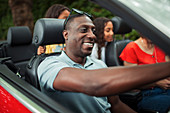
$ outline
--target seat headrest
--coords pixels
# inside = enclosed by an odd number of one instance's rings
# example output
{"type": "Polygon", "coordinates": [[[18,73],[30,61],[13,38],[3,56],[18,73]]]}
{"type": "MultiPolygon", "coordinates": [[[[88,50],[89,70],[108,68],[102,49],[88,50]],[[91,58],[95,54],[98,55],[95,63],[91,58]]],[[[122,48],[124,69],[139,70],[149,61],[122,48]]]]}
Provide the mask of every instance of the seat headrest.
{"type": "Polygon", "coordinates": [[[38,20],[37,21],[34,28],[33,39],[33,43],[38,46],[40,45],[44,45],[57,44],[65,43],[65,40],[62,34],[63,29],[64,19],[60,19],[46,18],[42,18],[38,20]]]}
{"type": "Polygon", "coordinates": [[[8,30],[7,39],[7,43],[11,46],[26,45],[31,44],[32,40],[32,35],[30,29],[29,30],[28,26],[16,26],[14,27],[10,27],[8,30]]]}
{"type": "Polygon", "coordinates": [[[132,28],[129,27],[125,22],[126,21],[123,21],[120,17],[116,16],[111,19],[114,27],[114,34],[124,34],[128,33],[132,31],[132,28]]]}

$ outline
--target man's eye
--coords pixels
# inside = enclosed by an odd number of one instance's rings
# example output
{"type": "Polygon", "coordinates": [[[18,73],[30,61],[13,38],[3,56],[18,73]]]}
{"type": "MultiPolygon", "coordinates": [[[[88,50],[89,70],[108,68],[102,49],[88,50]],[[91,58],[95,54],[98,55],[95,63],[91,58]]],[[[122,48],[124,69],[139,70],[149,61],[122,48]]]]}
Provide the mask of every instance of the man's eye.
{"type": "Polygon", "coordinates": [[[82,33],[86,33],[87,32],[87,28],[81,28],[78,30],[82,33]]]}
{"type": "Polygon", "coordinates": [[[94,28],[93,27],[92,32],[95,33],[96,29],[94,28]]]}

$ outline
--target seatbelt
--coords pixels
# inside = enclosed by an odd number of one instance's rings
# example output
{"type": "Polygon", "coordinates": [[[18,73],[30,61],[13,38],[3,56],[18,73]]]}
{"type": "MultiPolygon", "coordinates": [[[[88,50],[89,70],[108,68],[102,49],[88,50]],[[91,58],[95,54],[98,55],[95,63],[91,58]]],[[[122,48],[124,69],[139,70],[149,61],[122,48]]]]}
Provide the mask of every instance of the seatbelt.
{"type": "Polygon", "coordinates": [[[11,57],[3,57],[5,58],[1,58],[0,63],[3,64],[4,64],[13,72],[20,78],[22,78],[22,76],[20,74],[20,69],[14,65],[14,64],[11,59],[11,57]]]}
{"type": "Polygon", "coordinates": [[[7,43],[3,43],[5,42],[1,43],[0,44],[0,58],[3,58],[7,56],[5,51],[6,49],[6,47],[7,43]]]}

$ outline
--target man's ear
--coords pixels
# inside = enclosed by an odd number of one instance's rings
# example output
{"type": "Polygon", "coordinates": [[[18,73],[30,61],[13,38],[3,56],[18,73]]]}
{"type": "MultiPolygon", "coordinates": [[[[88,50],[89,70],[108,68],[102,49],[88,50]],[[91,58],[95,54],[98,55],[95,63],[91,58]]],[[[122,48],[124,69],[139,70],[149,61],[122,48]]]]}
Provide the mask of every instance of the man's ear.
{"type": "Polygon", "coordinates": [[[63,31],[63,35],[66,41],[67,39],[68,41],[68,31],[66,30],[63,31]]]}

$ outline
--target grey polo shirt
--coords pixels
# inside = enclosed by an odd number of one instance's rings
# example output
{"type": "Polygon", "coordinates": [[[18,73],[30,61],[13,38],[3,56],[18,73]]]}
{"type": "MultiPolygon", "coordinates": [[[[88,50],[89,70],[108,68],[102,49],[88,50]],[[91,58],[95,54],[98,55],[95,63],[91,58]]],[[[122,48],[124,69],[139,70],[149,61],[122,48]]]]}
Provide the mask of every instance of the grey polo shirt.
{"type": "Polygon", "coordinates": [[[75,113],[110,113],[109,107],[110,109],[111,105],[107,102],[107,97],[99,97],[91,96],[81,93],[69,92],[57,90],[56,91],[53,87],[54,78],[55,79],[58,73],[62,68],[67,67],[71,67],[85,69],[90,70],[94,69],[105,68],[107,67],[105,63],[99,60],[91,58],[92,57],[87,57],[86,62],[84,66],[81,65],[76,63],[69,58],[65,53],[66,52],[61,52],[63,53],[59,56],[52,56],[48,57],[39,65],[38,70],[38,77],[40,82],[40,86],[42,91],[43,92],[54,100],[56,101],[65,107],[69,110],[73,111],[75,113]]]}

